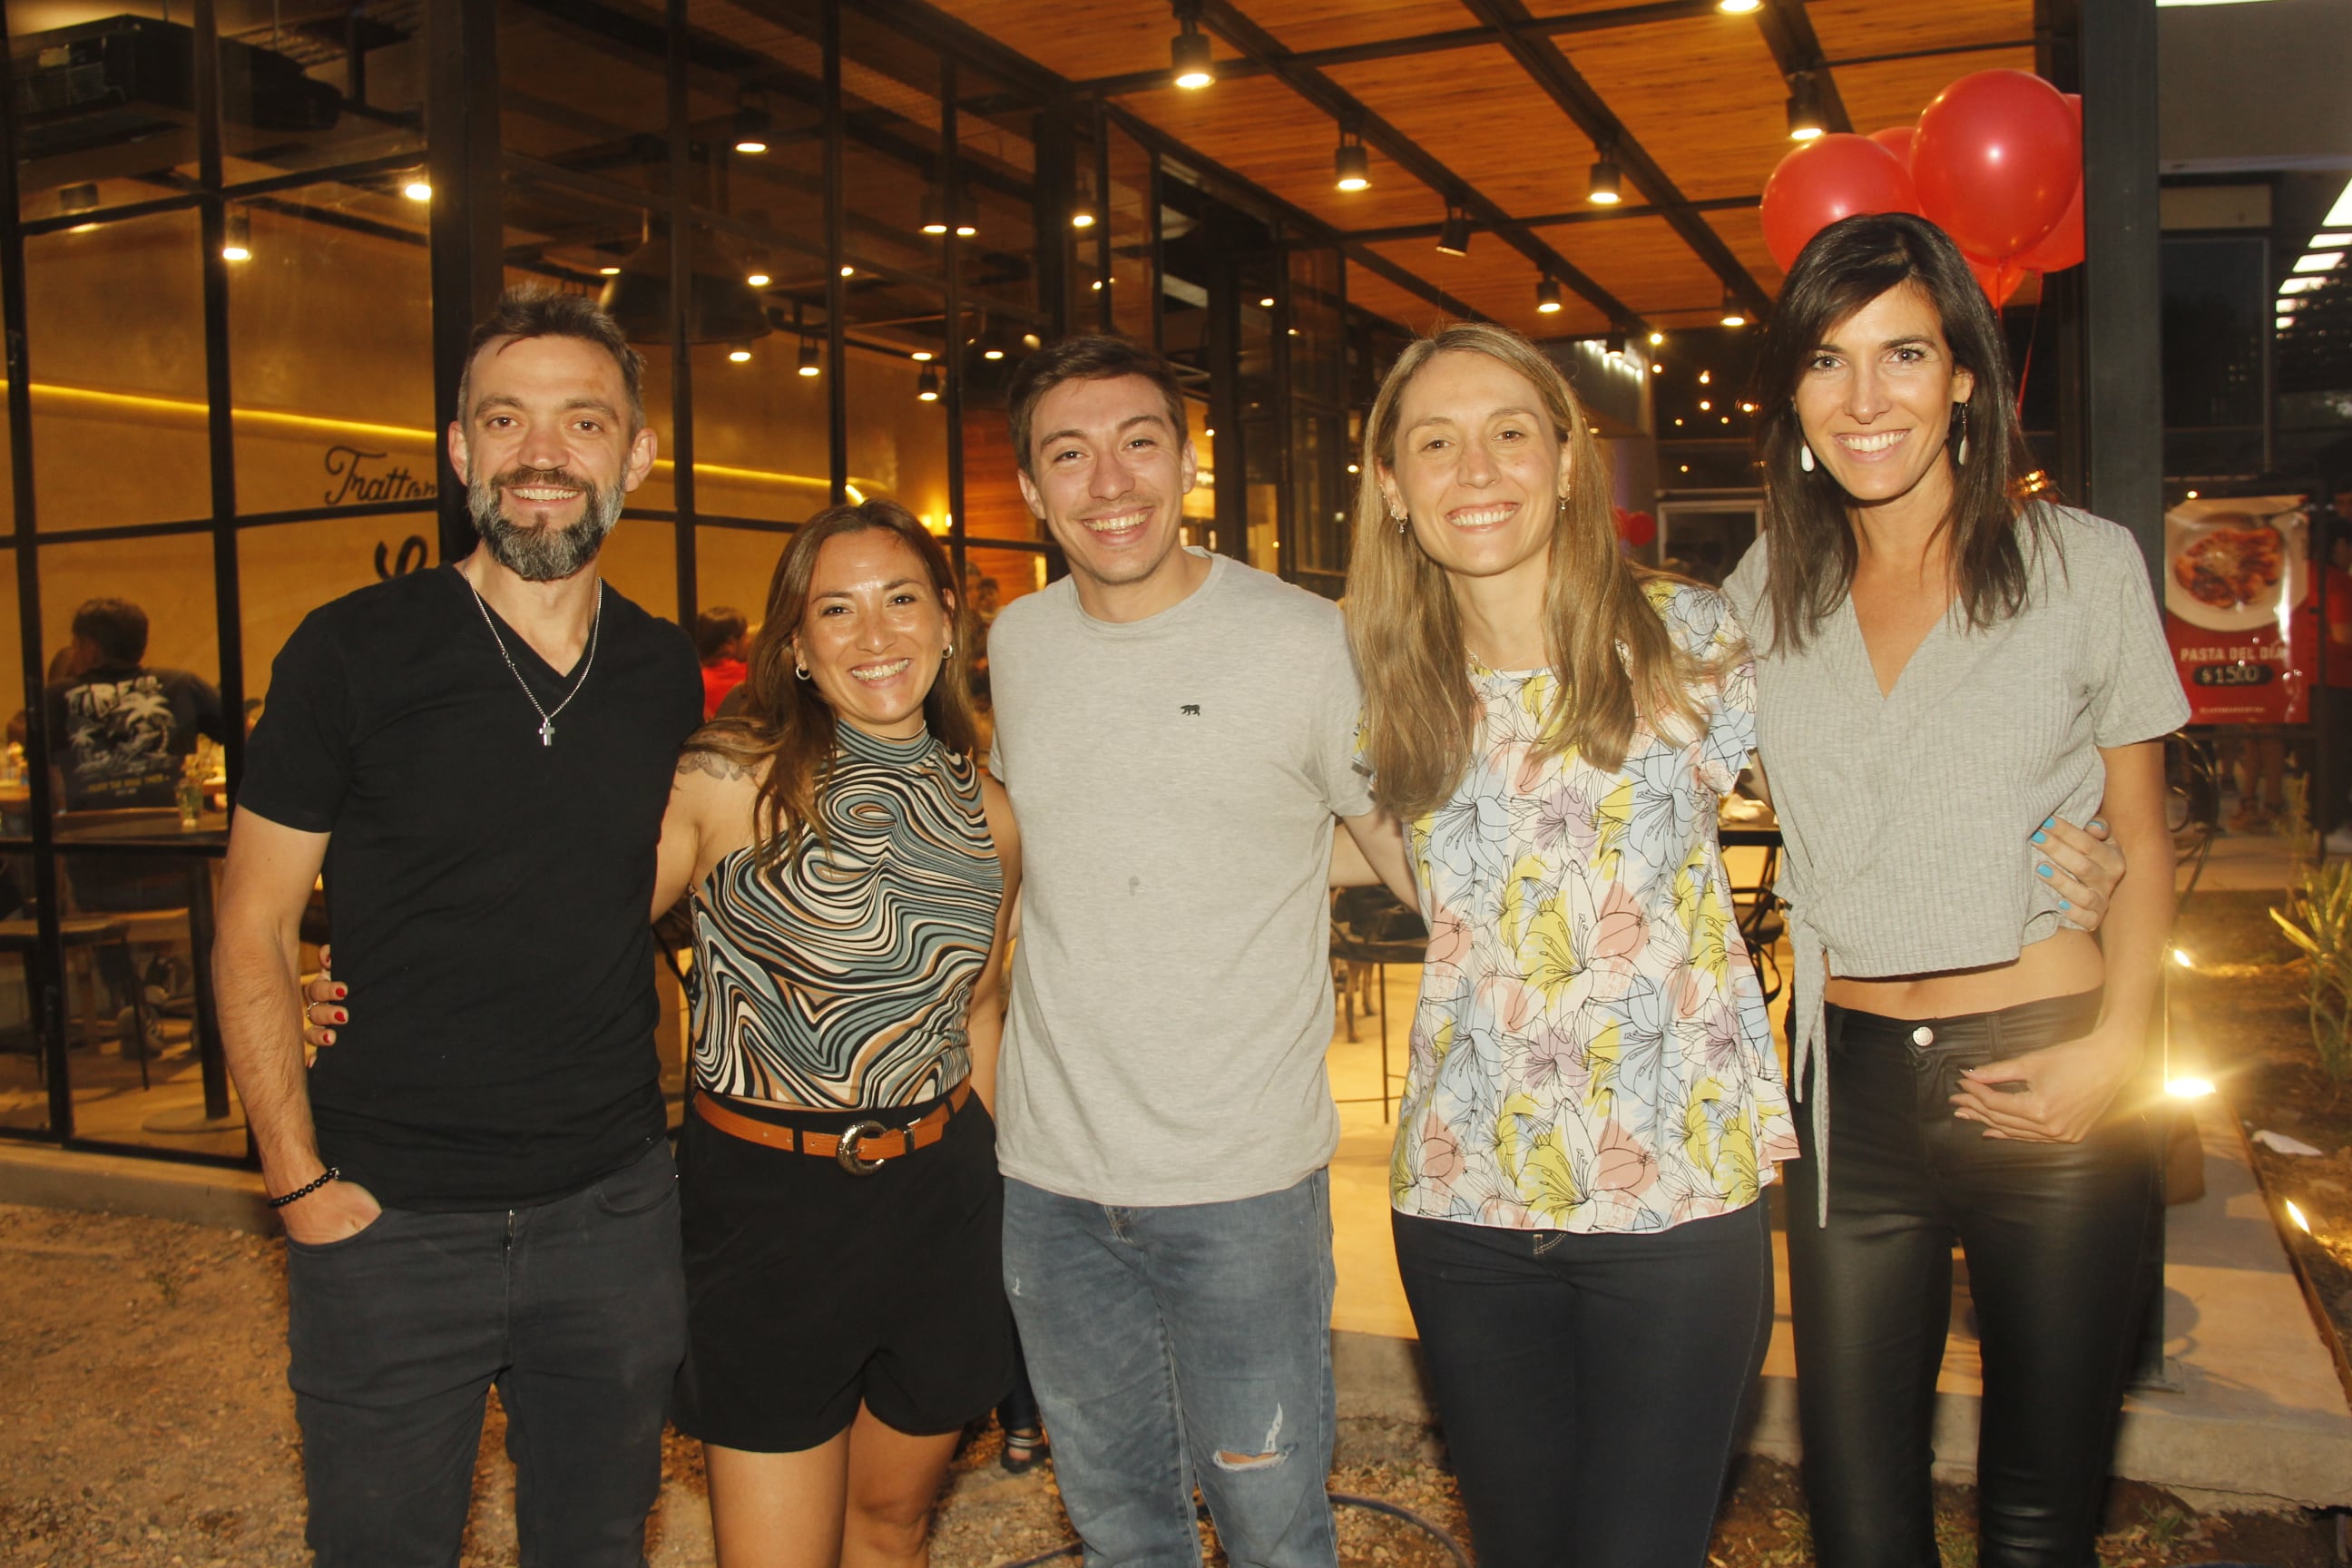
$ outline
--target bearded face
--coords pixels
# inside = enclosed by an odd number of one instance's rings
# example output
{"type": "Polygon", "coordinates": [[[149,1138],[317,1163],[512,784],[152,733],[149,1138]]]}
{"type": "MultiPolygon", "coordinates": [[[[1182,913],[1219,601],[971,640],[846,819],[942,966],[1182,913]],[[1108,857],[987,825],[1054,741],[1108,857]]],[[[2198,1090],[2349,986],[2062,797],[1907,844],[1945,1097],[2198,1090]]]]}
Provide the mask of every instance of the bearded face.
{"type": "Polygon", "coordinates": [[[476,528],[493,558],[521,579],[537,583],[571,578],[594,560],[623,509],[626,494],[619,484],[602,488],[567,469],[517,467],[489,477],[477,473],[467,486],[468,510],[476,528]],[[558,519],[577,510],[568,525],[558,519]]]}

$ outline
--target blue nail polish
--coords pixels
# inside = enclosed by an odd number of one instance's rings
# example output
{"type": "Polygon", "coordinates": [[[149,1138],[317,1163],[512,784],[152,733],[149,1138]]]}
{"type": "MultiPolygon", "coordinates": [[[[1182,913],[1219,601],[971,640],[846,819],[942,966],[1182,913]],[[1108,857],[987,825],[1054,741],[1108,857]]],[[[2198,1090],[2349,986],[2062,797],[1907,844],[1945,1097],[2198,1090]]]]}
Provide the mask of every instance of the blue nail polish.
{"type": "Polygon", "coordinates": [[[2039,864],[2036,868],[2037,873],[2043,878],[2048,878],[2053,875],[2052,868],[2048,864],[2039,864]]]}
{"type": "Polygon", "coordinates": [[[2089,826],[2095,829],[2105,829],[2106,825],[2102,818],[2094,817],[2090,822],[2089,826]]]}
{"type": "Polygon", "coordinates": [[[2036,831],[2032,837],[2031,842],[2039,845],[2046,843],[2046,834],[2042,831],[2036,831]]]}
{"type": "Polygon", "coordinates": [[[2045,828],[2054,826],[2054,816],[2051,817],[2046,817],[2042,826],[2045,828]]]}
{"type": "Polygon", "coordinates": [[[2072,906],[2070,901],[2063,899],[2060,901],[2060,907],[2062,910],[2070,910],[2072,906]]]}

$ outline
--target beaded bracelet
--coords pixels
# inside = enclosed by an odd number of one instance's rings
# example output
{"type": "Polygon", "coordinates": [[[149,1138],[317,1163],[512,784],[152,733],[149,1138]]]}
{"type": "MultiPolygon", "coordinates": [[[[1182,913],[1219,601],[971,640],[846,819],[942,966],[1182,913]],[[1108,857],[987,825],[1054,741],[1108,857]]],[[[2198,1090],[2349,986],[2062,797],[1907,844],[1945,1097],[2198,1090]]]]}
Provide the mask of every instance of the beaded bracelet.
{"type": "Polygon", "coordinates": [[[312,1194],[340,1178],[340,1169],[330,1165],[317,1177],[301,1186],[285,1194],[267,1199],[267,1206],[274,1210],[281,1209],[312,1194]]]}

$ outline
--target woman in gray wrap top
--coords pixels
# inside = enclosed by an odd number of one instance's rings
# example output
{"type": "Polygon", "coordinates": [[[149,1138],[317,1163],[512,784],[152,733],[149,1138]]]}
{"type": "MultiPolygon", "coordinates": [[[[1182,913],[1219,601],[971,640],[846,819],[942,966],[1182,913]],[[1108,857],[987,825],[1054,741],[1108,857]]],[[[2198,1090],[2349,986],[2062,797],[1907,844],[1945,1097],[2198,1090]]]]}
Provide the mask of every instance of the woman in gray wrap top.
{"type": "Polygon", "coordinates": [[[1789,1167],[1791,1289],[1811,1531],[1823,1568],[1931,1568],[1930,1419],[1949,1311],[1951,1246],[1964,1248],[1984,1359],[1979,1562],[1989,1568],[2077,1568],[2088,1564],[2114,1424],[2144,1301],[2143,1255],[2160,1197],[2142,1086],[2146,1037],[2171,907],[2160,739],[2187,717],[2139,551],[2115,523],[2011,493],[2011,457],[2023,451],[1997,322],[1952,241],[1921,218],[1883,214],[1847,219],[1816,236],[1791,271],[1759,359],[1757,402],[1767,496],[1765,535],[1726,587],[1757,648],[1759,747],[1784,831],[1795,967],[1791,1015],[1804,1158],[1789,1167]],[[2048,845],[2098,811],[2131,863],[2096,941],[2076,925],[2048,845]]]}

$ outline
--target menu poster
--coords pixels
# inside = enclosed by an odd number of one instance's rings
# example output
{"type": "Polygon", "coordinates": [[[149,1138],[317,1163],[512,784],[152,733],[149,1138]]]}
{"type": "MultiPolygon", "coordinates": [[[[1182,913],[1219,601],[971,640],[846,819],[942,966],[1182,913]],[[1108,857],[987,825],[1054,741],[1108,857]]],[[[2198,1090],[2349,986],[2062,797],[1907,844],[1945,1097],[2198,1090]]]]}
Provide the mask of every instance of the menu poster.
{"type": "Polygon", "coordinates": [[[2294,611],[2307,595],[2308,515],[2302,496],[2216,498],[2183,502],[2166,513],[2164,595],[2166,629],[2195,723],[2298,724],[2309,718],[2308,689],[2315,675],[2315,625],[2297,626],[2294,611]]]}

